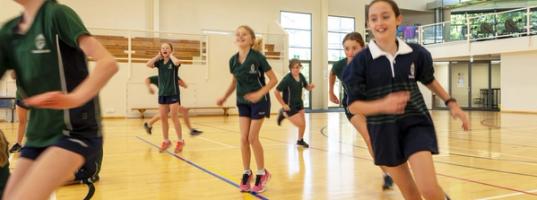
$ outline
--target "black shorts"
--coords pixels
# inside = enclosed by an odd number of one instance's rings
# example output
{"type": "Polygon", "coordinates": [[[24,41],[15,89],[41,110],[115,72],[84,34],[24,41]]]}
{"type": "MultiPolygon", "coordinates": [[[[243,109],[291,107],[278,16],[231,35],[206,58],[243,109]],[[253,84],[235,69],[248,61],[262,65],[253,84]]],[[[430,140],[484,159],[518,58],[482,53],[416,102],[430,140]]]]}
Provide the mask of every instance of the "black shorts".
{"type": "Polygon", "coordinates": [[[246,104],[238,103],[237,106],[239,112],[239,116],[242,117],[247,117],[252,119],[256,119],[256,120],[264,118],[269,118],[270,116],[270,100],[262,100],[258,102],[253,104],[246,104]]]}
{"type": "Polygon", "coordinates": [[[80,155],[87,161],[95,160],[96,158],[102,150],[103,144],[103,137],[96,137],[90,138],[75,136],[62,136],[56,143],[46,147],[32,147],[24,146],[21,150],[20,156],[31,160],[35,160],[48,148],[53,146],[61,148],[75,153],[80,155]]]}
{"type": "Polygon", "coordinates": [[[368,128],[371,142],[374,154],[375,164],[383,166],[397,166],[405,163],[412,154],[422,151],[428,151],[434,154],[439,154],[435,129],[430,117],[421,115],[422,116],[411,116],[400,119],[393,123],[381,124],[368,124],[368,128]]]}
{"type": "Polygon", "coordinates": [[[24,109],[28,110],[30,109],[29,106],[26,105],[22,100],[18,99],[17,98],[15,102],[16,104],[16,105],[24,109]]]}
{"type": "Polygon", "coordinates": [[[290,117],[298,113],[305,108],[302,106],[297,106],[295,107],[290,107],[290,110],[288,111],[283,111],[286,113],[287,117],[290,117]]]}
{"type": "Polygon", "coordinates": [[[164,105],[177,103],[181,104],[180,101],[180,95],[173,95],[171,96],[159,96],[158,99],[158,103],[160,104],[164,104],[164,105]]]}

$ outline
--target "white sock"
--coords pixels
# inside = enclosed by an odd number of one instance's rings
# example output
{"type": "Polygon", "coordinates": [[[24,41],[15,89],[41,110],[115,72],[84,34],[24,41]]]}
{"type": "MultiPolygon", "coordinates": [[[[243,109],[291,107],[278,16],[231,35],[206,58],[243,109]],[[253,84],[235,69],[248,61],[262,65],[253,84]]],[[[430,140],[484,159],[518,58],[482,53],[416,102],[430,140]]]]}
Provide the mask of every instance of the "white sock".
{"type": "Polygon", "coordinates": [[[256,175],[265,175],[265,169],[258,169],[256,173],[256,175]]]}
{"type": "Polygon", "coordinates": [[[252,175],[251,174],[251,170],[249,169],[245,169],[243,173],[244,174],[252,175]]]}

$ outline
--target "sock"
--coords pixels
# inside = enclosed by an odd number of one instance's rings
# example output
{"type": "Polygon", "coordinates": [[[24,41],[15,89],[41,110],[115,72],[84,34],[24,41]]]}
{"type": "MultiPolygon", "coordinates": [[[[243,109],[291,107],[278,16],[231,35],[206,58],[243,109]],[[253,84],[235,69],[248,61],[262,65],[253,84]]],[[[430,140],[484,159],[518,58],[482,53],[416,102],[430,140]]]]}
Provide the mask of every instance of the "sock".
{"type": "Polygon", "coordinates": [[[244,174],[252,175],[250,174],[252,173],[250,169],[245,169],[243,173],[244,174]]]}
{"type": "Polygon", "coordinates": [[[265,175],[265,169],[258,169],[256,173],[256,175],[265,175]]]}

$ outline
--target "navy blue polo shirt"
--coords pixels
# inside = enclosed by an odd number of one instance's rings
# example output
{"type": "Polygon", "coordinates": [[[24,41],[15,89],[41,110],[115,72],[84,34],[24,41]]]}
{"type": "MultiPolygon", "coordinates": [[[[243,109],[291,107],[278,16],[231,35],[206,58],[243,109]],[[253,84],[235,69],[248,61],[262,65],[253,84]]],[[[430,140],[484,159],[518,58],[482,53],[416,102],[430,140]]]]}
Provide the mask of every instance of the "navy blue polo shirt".
{"type": "Polygon", "coordinates": [[[401,115],[386,115],[384,114],[367,117],[369,124],[378,124],[393,123],[397,120],[403,118],[416,115],[430,117],[425,102],[417,84],[417,80],[426,85],[431,83],[435,79],[432,58],[430,53],[422,46],[415,44],[408,44],[401,40],[398,40],[398,50],[394,56],[382,51],[373,40],[367,48],[356,55],[343,74],[343,81],[346,88],[348,97],[347,101],[348,105],[356,100],[369,101],[379,99],[393,92],[402,91],[410,91],[410,99],[405,109],[405,113],[401,115]]]}

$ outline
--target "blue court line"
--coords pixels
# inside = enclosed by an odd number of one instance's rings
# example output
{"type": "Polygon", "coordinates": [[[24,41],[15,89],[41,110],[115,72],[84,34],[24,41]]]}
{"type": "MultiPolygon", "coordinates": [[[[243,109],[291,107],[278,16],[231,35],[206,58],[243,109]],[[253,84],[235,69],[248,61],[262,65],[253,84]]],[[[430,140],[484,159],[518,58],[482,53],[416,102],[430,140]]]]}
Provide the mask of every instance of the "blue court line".
{"type": "MultiPolygon", "coordinates": [[[[172,156],[187,163],[192,166],[202,171],[219,179],[239,189],[239,185],[234,182],[207,169],[206,169],[199,165],[189,160],[175,154],[168,151],[165,152],[172,156]]],[[[136,136],[138,139],[150,145],[159,149],[159,146],[154,144],[149,141],[138,136],[136,136]]],[[[254,192],[247,192],[250,194],[262,200],[268,200],[268,198],[254,192]]]]}

